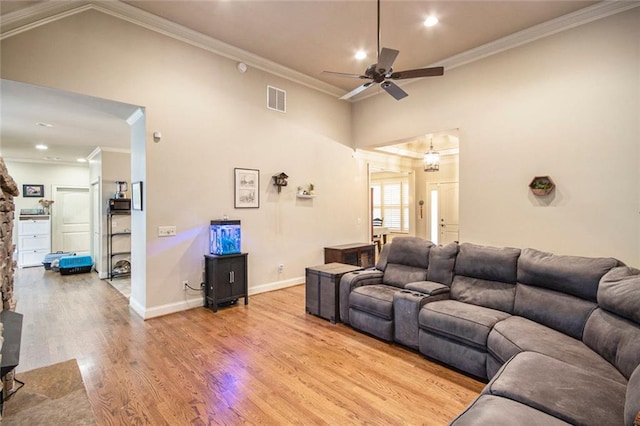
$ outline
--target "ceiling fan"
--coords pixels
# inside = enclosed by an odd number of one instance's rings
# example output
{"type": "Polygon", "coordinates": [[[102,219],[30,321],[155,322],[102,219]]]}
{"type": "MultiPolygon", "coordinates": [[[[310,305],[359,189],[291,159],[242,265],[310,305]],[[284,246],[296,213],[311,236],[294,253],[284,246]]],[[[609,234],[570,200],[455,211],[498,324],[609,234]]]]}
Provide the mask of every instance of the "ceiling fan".
{"type": "Polygon", "coordinates": [[[392,65],[400,51],[384,47],[380,50],[380,0],[377,0],[377,63],[371,65],[366,68],[364,75],[324,71],[321,73],[342,77],[364,79],[369,81],[351,91],[340,98],[342,100],[350,99],[375,84],[379,84],[383,89],[397,100],[399,100],[409,95],[391,80],[398,80],[423,77],[440,76],[444,75],[444,67],[438,67],[424,68],[393,72],[392,65]]]}

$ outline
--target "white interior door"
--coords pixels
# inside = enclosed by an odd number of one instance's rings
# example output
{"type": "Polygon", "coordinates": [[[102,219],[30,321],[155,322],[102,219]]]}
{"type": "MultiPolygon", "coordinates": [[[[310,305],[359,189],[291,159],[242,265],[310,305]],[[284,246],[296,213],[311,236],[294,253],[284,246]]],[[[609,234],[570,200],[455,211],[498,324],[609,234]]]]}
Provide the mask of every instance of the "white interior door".
{"type": "Polygon", "coordinates": [[[77,254],[90,255],[90,199],[88,187],[75,187],[53,186],[53,193],[55,202],[53,206],[54,210],[52,216],[52,251],[56,251],[73,252],[77,254]]]}
{"type": "Polygon", "coordinates": [[[458,182],[442,182],[438,183],[428,183],[428,198],[430,201],[430,237],[433,242],[437,244],[445,245],[451,242],[459,240],[459,196],[458,192],[459,186],[458,182]]]}

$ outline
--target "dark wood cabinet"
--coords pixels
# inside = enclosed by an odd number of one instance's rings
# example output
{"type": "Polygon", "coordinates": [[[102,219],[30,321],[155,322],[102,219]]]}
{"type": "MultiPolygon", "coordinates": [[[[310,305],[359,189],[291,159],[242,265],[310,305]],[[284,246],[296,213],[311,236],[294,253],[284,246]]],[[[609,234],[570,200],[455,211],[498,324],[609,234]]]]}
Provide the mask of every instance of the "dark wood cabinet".
{"type": "Polygon", "coordinates": [[[205,287],[204,306],[211,309],[216,312],[220,304],[227,303],[232,303],[242,296],[244,299],[244,304],[248,305],[248,282],[247,259],[247,253],[238,253],[240,254],[220,255],[205,255],[205,287]]]}
{"type": "Polygon", "coordinates": [[[323,265],[315,266],[306,268],[305,274],[306,278],[305,294],[306,310],[308,313],[316,315],[329,320],[333,323],[340,321],[339,288],[341,278],[345,273],[361,270],[362,268],[356,266],[337,263],[330,263],[323,265]]]}
{"type": "Polygon", "coordinates": [[[324,248],[324,256],[325,264],[334,262],[369,268],[375,266],[375,245],[371,243],[353,243],[349,244],[327,247],[324,248]]]}

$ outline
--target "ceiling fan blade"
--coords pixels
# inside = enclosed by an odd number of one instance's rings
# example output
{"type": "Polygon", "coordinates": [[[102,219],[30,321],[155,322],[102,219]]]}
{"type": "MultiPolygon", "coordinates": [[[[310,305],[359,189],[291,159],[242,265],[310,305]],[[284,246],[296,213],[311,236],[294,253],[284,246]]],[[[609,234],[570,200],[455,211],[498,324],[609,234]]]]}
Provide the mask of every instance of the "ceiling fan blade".
{"type": "Polygon", "coordinates": [[[369,77],[363,75],[357,74],[344,73],[328,71],[322,71],[322,75],[323,74],[340,77],[354,78],[363,79],[368,79],[369,77]]]}
{"type": "Polygon", "coordinates": [[[372,81],[364,84],[356,88],[350,92],[339,98],[341,100],[347,100],[353,97],[367,89],[369,87],[373,85],[375,83],[372,81]]]}
{"type": "Polygon", "coordinates": [[[382,47],[380,53],[378,57],[378,62],[376,66],[376,72],[383,74],[390,70],[399,52],[398,50],[391,49],[382,47]]]}
{"type": "Polygon", "coordinates": [[[398,86],[392,82],[388,81],[384,81],[384,82],[380,84],[383,89],[397,100],[399,100],[403,98],[408,96],[408,94],[398,86]]]}
{"type": "Polygon", "coordinates": [[[444,75],[444,67],[434,67],[430,68],[425,68],[393,72],[389,78],[394,79],[406,79],[423,77],[440,76],[444,75]]]}

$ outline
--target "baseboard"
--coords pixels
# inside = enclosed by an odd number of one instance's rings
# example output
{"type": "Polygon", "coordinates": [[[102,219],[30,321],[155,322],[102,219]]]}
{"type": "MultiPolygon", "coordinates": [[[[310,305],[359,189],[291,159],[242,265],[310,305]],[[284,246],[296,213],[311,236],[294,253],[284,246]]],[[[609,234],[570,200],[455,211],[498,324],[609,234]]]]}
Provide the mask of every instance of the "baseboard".
{"type": "MultiPolygon", "coordinates": [[[[130,307],[135,313],[145,320],[194,308],[203,306],[203,298],[200,296],[196,298],[193,298],[178,302],[162,305],[154,307],[146,308],[139,303],[132,297],[130,297],[130,307]]],[[[304,283],[305,277],[297,277],[286,280],[263,284],[249,288],[249,296],[285,288],[290,287],[304,283]]]]}
{"type": "Polygon", "coordinates": [[[297,277],[281,281],[263,284],[249,288],[249,295],[259,294],[262,293],[281,289],[301,284],[305,282],[305,276],[301,277],[297,277]]]}
{"type": "Polygon", "coordinates": [[[188,299],[178,302],[147,308],[146,309],[130,297],[130,307],[140,316],[145,320],[161,316],[179,312],[197,307],[203,306],[203,296],[199,296],[194,298],[188,299]]]}

